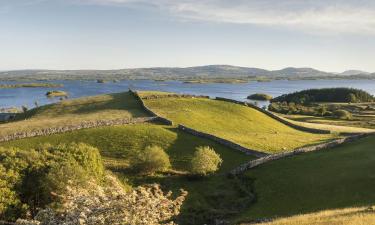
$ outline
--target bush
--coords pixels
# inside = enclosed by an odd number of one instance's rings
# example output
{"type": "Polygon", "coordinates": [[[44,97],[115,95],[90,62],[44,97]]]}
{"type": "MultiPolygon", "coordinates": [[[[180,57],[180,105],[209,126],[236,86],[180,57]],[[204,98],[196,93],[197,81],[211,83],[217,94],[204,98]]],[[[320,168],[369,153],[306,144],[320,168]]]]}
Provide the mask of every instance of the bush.
{"type": "Polygon", "coordinates": [[[167,170],[171,167],[171,163],[170,162],[169,157],[161,147],[157,146],[147,146],[144,151],[139,153],[137,157],[137,162],[135,162],[135,167],[136,169],[139,173],[148,175],[153,174],[156,172],[163,172],[167,170]]]}
{"type": "Polygon", "coordinates": [[[57,199],[51,193],[56,193],[56,197],[65,193],[67,184],[82,186],[88,180],[95,180],[100,181],[104,175],[104,169],[98,149],[92,147],[85,144],[78,144],[72,143],[69,145],[60,145],[56,146],[44,145],[36,149],[0,148],[0,220],[14,220],[19,217],[23,217],[29,214],[34,216],[38,209],[48,205],[57,199]]]}
{"type": "Polygon", "coordinates": [[[333,116],[338,119],[348,120],[352,119],[352,114],[349,112],[345,110],[337,110],[333,112],[333,116]]]}
{"type": "Polygon", "coordinates": [[[205,176],[212,173],[216,172],[219,168],[223,160],[221,159],[220,155],[216,153],[213,149],[207,146],[204,147],[200,146],[202,147],[198,147],[195,153],[191,162],[191,172],[196,175],[201,176],[205,176]]]}
{"type": "Polygon", "coordinates": [[[272,99],[273,97],[267,94],[259,93],[254,94],[250,95],[246,98],[252,100],[268,101],[272,99]]]}

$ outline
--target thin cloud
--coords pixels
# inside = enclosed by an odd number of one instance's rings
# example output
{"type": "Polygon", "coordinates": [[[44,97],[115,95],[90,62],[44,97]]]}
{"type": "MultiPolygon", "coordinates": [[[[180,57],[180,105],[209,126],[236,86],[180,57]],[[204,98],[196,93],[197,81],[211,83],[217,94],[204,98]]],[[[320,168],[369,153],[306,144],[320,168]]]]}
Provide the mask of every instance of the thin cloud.
{"type": "Polygon", "coordinates": [[[218,0],[154,0],[150,1],[144,0],[79,0],[87,3],[96,4],[106,4],[144,7],[149,6],[153,7],[159,10],[167,11],[174,16],[186,20],[190,20],[223,23],[248,24],[264,26],[285,27],[305,30],[313,32],[320,32],[358,33],[356,32],[375,34],[375,3],[371,0],[332,0],[328,1],[324,0],[308,0],[304,1],[298,0],[234,0],[230,1],[218,0]]]}

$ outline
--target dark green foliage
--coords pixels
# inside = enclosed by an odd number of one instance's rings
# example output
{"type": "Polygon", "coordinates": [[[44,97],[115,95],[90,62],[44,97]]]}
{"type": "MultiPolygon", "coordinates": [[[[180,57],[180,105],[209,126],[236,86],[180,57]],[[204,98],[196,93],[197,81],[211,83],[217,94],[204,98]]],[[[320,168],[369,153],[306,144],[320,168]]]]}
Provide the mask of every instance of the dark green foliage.
{"type": "Polygon", "coordinates": [[[64,192],[67,184],[74,185],[82,185],[90,178],[100,180],[104,174],[104,170],[100,155],[97,149],[87,145],[72,143],[68,145],[59,145],[54,147],[49,145],[44,145],[36,149],[0,148],[0,220],[14,220],[27,214],[35,215],[38,209],[57,200],[56,197],[64,192]],[[50,194],[55,193],[56,195],[50,194]]]}
{"type": "Polygon", "coordinates": [[[272,99],[273,97],[267,94],[259,93],[254,94],[250,95],[246,98],[252,100],[268,101],[272,99]]]}
{"type": "Polygon", "coordinates": [[[286,102],[274,102],[269,105],[268,109],[271,111],[284,114],[298,114],[302,115],[319,116],[323,116],[329,115],[330,112],[325,108],[321,107],[313,106],[305,106],[301,104],[297,104],[293,102],[288,103],[286,102]]]}
{"type": "Polygon", "coordinates": [[[309,104],[313,102],[370,102],[374,101],[374,97],[368,93],[362,90],[350,88],[325,88],[323,89],[313,89],[305,90],[289,94],[282,95],[273,99],[272,102],[288,102],[288,103],[292,102],[305,105],[309,104]]]}

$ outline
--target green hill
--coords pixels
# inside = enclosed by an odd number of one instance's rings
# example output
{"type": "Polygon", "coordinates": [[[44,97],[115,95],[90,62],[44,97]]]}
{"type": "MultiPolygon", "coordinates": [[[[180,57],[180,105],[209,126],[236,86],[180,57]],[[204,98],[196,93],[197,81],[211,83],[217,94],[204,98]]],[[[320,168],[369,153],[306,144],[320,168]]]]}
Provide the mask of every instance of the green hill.
{"type": "Polygon", "coordinates": [[[332,135],[313,134],[296,130],[273,119],[263,113],[251,108],[231,103],[203,98],[162,97],[160,98],[146,98],[151,95],[159,95],[161,92],[141,92],[140,95],[143,99],[146,105],[158,114],[171,120],[176,124],[180,124],[227,139],[244,146],[256,150],[272,153],[291,150],[302,146],[319,143],[334,138],[332,135]]]}
{"type": "Polygon", "coordinates": [[[257,198],[257,202],[242,214],[241,219],[247,221],[259,218],[267,218],[280,217],[315,212],[328,209],[355,207],[374,205],[375,201],[375,193],[373,190],[375,183],[374,175],[375,165],[375,155],[374,153],[375,139],[374,135],[355,142],[338,147],[328,151],[323,151],[310,153],[271,162],[250,170],[246,172],[245,177],[254,181],[253,186],[257,198]]]}
{"type": "Polygon", "coordinates": [[[79,99],[66,100],[53,104],[47,105],[32,109],[21,115],[13,122],[4,124],[0,124],[0,135],[4,135],[22,131],[28,131],[38,129],[71,125],[84,121],[91,121],[108,119],[132,118],[150,116],[142,108],[138,100],[134,98],[134,96],[128,92],[122,93],[110,94],[78,98],[79,99]]]}

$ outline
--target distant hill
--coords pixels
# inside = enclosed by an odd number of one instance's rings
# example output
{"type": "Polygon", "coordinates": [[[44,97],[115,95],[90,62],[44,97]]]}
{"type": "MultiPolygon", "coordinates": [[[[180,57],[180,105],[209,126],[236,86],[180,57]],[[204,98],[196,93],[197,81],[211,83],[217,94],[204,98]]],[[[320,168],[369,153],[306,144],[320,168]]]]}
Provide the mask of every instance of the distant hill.
{"type": "Polygon", "coordinates": [[[369,72],[358,70],[349,70],[345,71],[339,74],[342,75],[348,76],[353,75],[359,75],[361,74],[366,75],[370,74],[369,72]]]}
{"type": "MultiPolygon", "coordinates": [[[[345,72],[341,74],[326,72],[310,68],[298,68],[290,67],[279,70],[268,70],[257,68],[232,66],[230,65],[205,65],[207,66],[187,67],[183,68],[177,67],[164,67],[142,68],[111,70],[30,70],[4,71],[0,72],[0,79],[5,80],[39,80],[74,79],[170,79],[185,80],[201,78],[205,79],[222,78],[238,78],[249,79],[261,77],[271,79],[281,78],[286,79],[311,79],[333,78],[338,79],[345,75],[347,78],[355,74],[364,78],[375,78],[375,74],[359,74],[353,70],[345,72]]],[[[358,77],[353,77],[354,79],[358,77]]]]}

